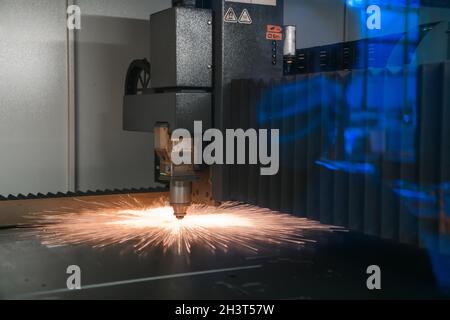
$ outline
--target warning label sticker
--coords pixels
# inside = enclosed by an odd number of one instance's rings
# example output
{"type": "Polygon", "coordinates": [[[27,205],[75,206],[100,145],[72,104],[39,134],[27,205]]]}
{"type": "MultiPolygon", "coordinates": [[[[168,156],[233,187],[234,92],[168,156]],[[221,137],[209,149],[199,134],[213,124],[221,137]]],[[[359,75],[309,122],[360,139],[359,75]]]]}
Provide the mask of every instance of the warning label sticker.
{"type": "Polygon", "coordinates": [[[272,25],[268,25],[267,28],[267,32],[280,33],[284,32],[283,31],[283,28],[280,26],[272,25]]]}
{"type": "Polygon", "coordinates": [[[242,24],[252,24],[252,20],[248,10],[246,9],[244,9],[241,14],[238,22],[242,24]]]}
{"type": "Polygon", "coordinates": [[[231,6],[227,11],[224,17],[224,21],[228,23],[238,23],[238,19],[236,14],[233,8],[231,6]]]}
{"type": "Polygon", "coordinates": [[[277,41],[282,41],[283,39],[283,29],[281,26],[271,25],[267,25],[266,39],[268,40],[277,41]]]}

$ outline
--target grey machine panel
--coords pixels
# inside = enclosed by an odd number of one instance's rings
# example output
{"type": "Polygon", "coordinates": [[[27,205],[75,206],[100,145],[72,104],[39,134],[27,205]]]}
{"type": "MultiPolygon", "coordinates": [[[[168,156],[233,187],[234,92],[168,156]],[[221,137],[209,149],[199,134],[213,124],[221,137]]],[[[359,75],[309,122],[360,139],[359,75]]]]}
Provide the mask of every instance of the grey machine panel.
{"type": "Polygon", "coordinates": [[[194,121],[202,121],[205,130],[211,127],[211,106],[212,100],[211,93],[202,92],[196,93],[181,93],[171,92],[169,93],[161,93],[142,95],[130,95],[124,97],[123,120],[123,124],[124,130],[142,132],[152,132],[157,122],[165,122],[169,123],[171,129],[183,128],[193,132],[194,126],[194,121]]]}
{"type": "Polygon", "coordinates": [[[213,75],[212,68],[212,14],[211,10],[191,8],[174,7],[152,15],[150,19],[151,31],[151,42],[150,59],[152,67],[151,75],[152,77],[152,87],[156,89],[163,88],[208,88],[212,87],[212,79],[213,75]]]}
{"type": "Polygon", "coordinates": [[[213,80],[212,53],[212,11],[206,9],[179,7],[175,7],[151,15],[150,21],[151,29],[151,48],[150,52],[152,93],[124,97],[123,120],[124,130],[131,131],[152,132],[157,122],[167,122],[172,130],[180,128],[193,131],[194,121],[202,121],[205,130],[212,126],[212,96],[211,89],[213,80]]]}
{"type": "MultiPolygon", "coordinates": [[[[250,1],[238,1],[212,0],[215,21],[214,40],[215,63],[214,65],[215,73],[214,102],[214,127],[223,130],[232,127],[231,118],[231,80],[236,79],[243,79],[275,78],[283,76],[283,42],[268,40],[266,34],[268,25],[283,26],[284,21],[283,0],[257,1],[264,4],[247,3],[250,1]],[[231,7],[238,19],[246,8],[251,18],[251,25],[237,22],[226,22],[225,15],[231,7]]],[[[230,199],[229,195],[230,187],[228,166],[215,166],[212,171],[213,177],[213,193],[217,201],[225,201],[230,199]]]]}

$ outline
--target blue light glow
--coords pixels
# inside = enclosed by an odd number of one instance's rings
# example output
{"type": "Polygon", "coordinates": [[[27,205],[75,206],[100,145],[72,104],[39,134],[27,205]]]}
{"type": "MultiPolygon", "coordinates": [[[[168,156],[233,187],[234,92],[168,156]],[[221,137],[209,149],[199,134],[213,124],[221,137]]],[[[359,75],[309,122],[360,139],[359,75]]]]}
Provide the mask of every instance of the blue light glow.
{"type": "Polygon", "coordinates": [[[315,162],[316,164],[329,170],[334,171],[340,171],[355,174],[374,175],[377,171],[374,165],[369,163],[342,162],[338,161],[320,160],[315,162]]]}

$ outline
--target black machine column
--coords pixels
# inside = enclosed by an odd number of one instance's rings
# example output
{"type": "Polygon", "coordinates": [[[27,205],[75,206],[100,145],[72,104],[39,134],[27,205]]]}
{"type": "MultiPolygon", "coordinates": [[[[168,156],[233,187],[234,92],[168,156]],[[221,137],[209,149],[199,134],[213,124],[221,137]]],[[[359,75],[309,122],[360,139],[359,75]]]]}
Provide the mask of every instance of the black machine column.
{"type": "MultiPolygon", "coordinates": [[[[252,1],[252,5],[245,1],[221,1],[212,1],[215,22],[214,35],[214,73],[214,126],[220,130],[233,129],[233,121],[231,117],[232,104],[231,97],[231,82],[235,79],[247,79],[276,78],[283,76],[283,36],[284,0],[272,0],[252,1]],[[250,19],[245,19],[247,12],[250,19]]],[[[213,193],[217,201],[230,200],[230,186],[229,175],[230,167],[224,166],[214,166],[212,172],[213,193]]]]}

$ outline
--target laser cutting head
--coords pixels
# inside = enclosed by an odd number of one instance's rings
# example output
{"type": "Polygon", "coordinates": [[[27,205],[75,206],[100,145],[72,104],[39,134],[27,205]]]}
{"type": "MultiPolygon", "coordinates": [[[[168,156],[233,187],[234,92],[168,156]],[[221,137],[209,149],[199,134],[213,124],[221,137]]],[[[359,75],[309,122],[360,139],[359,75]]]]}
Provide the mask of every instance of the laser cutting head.
{"type": "Polygon", "coordinates": [[[186,142],[182,152],[192,154],[192,141],[187,139],[183,140],[178,139],[172,140],[170,133],[169,125],[164,123],[158,123],[154,130],[155,134],[155,147],[156,153],[159,159],[159,175],[163,182],[168,183],[170,188],[170,203],[177,219],[181,220],[186,216],[188,208],[192,205],[192,185],[194,180],[196,180],[196,176],[193,164],[187,164],[175,165],[172,161],[172,154],[174,152],[174,147],[183,142],[186,142]]]}
{"type": "Polygon", "coordinates": [[[192,182],[188,181],[180,181],[172,180],[170,184],[170,203],[173,208],[175,217],[180,220],[184,219],[187,214],[187,210],[188,210],[192,203],[192,182]]]}

